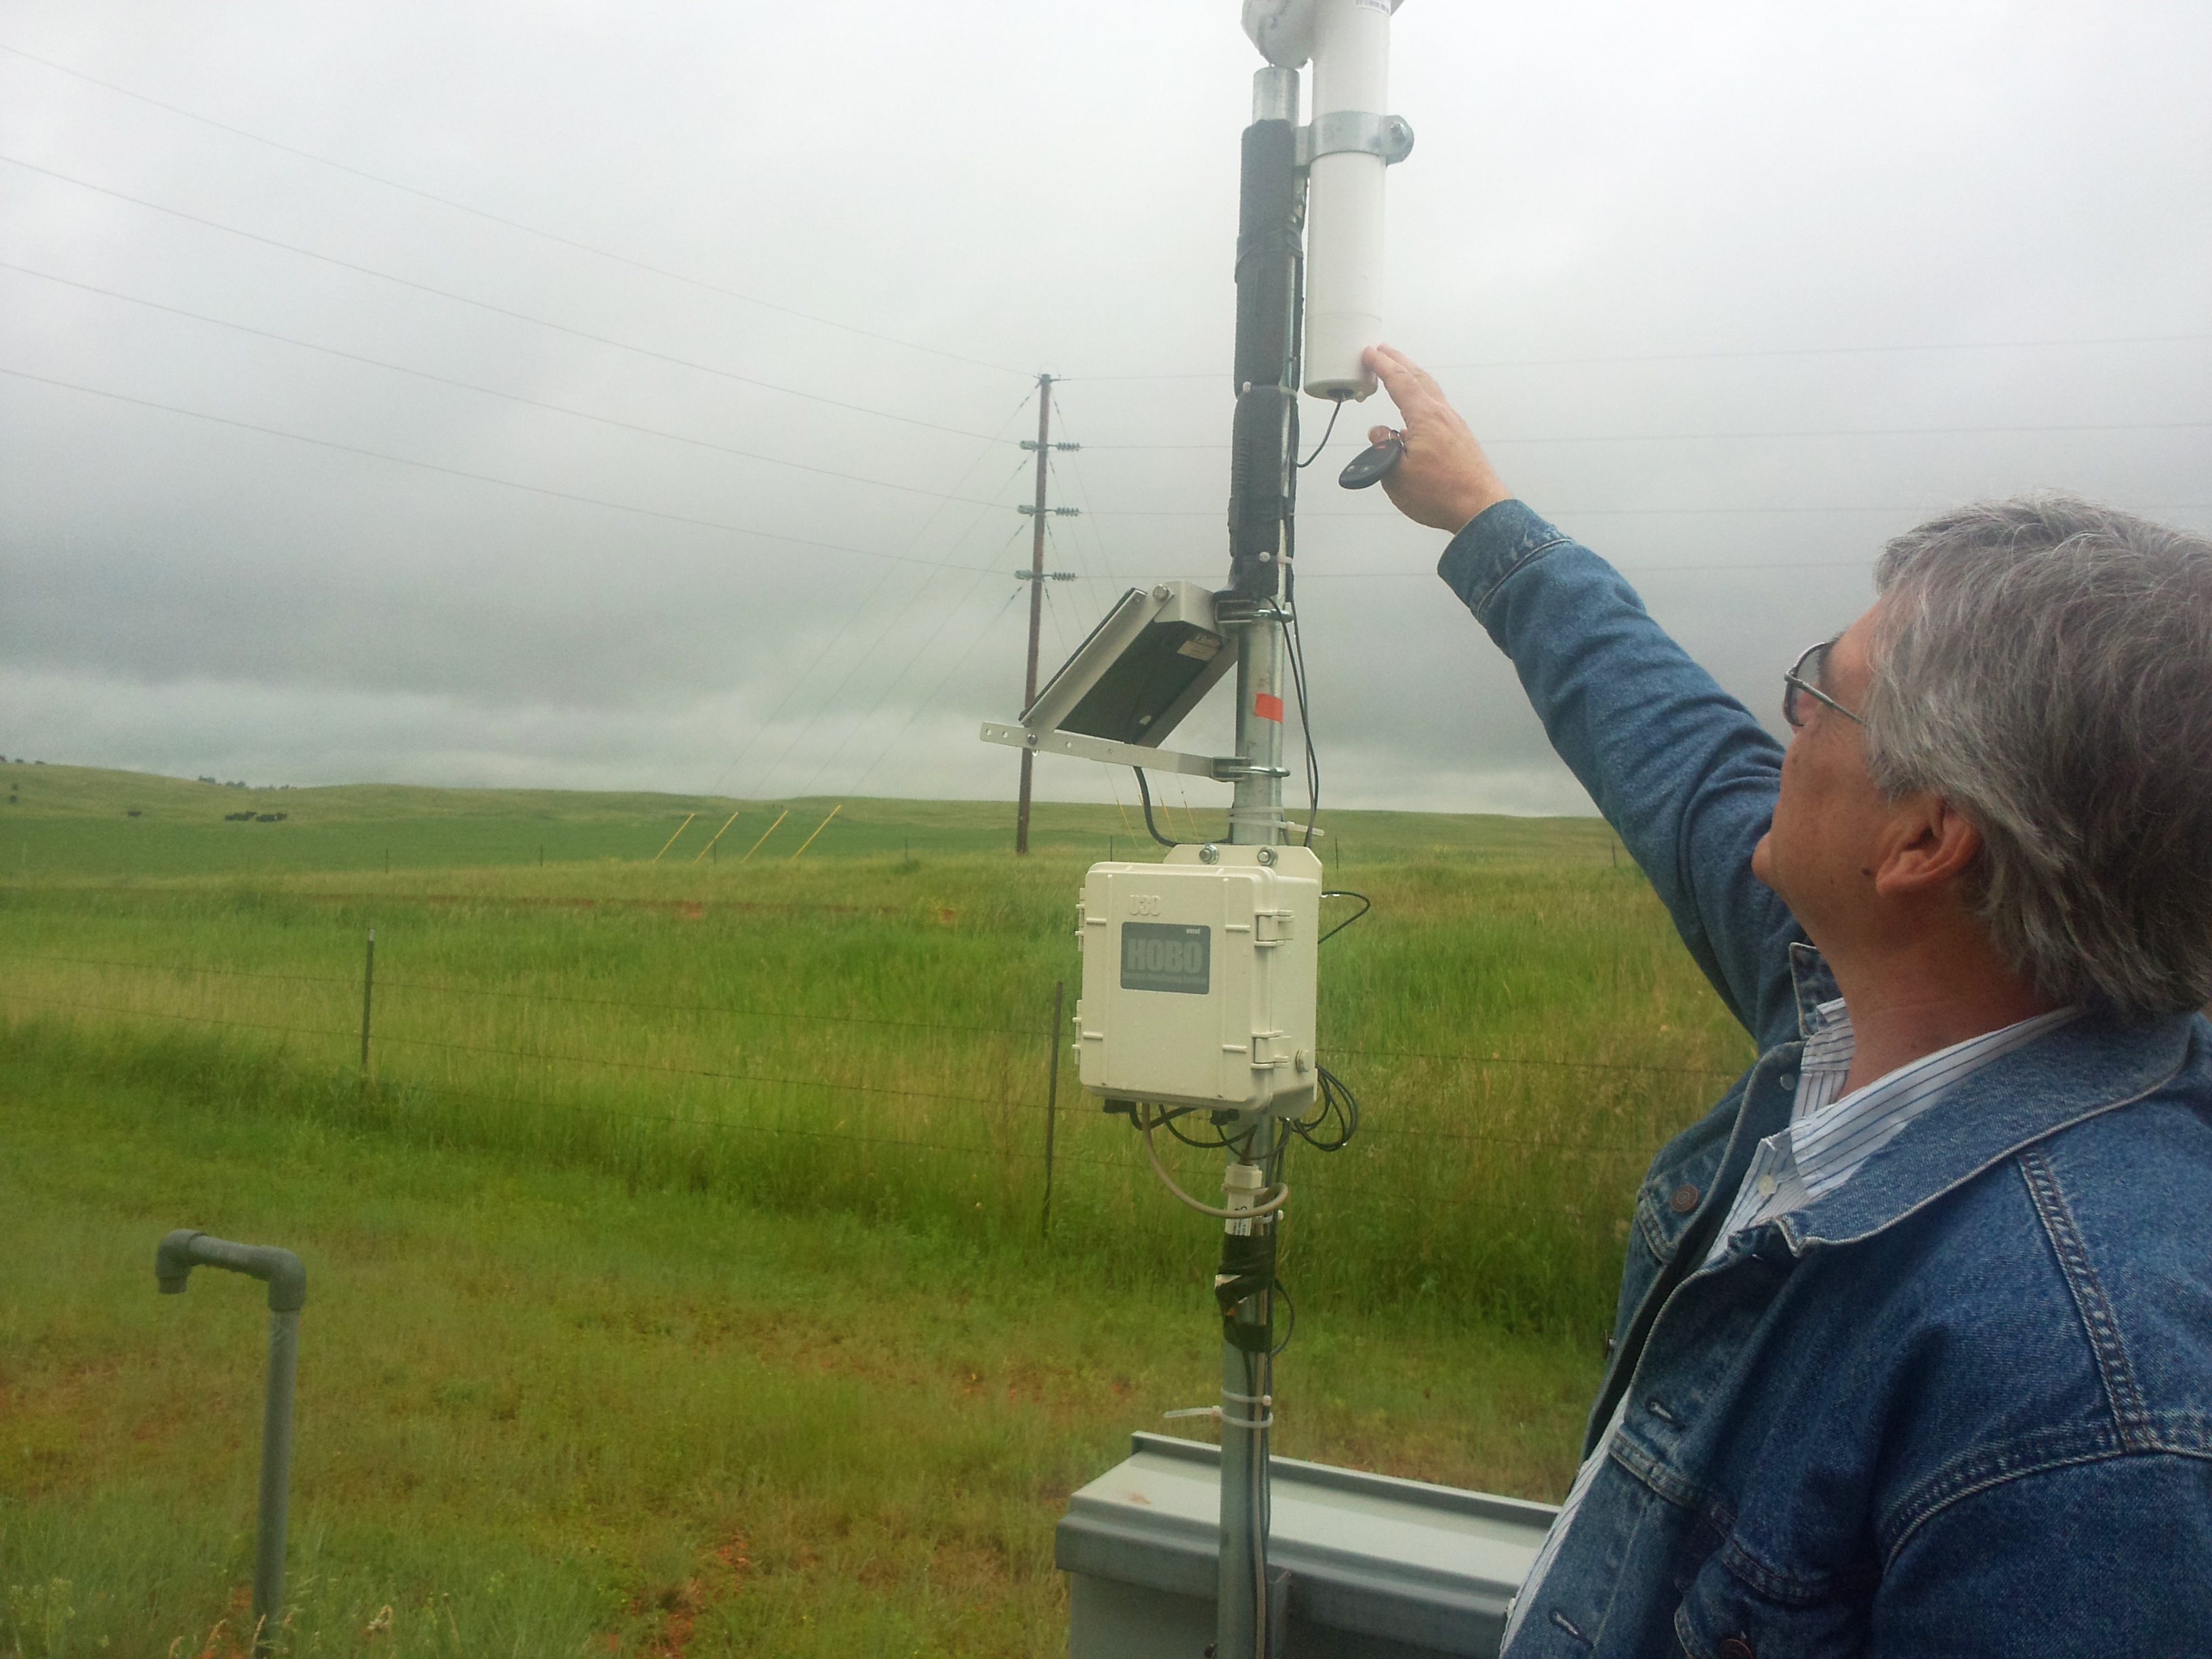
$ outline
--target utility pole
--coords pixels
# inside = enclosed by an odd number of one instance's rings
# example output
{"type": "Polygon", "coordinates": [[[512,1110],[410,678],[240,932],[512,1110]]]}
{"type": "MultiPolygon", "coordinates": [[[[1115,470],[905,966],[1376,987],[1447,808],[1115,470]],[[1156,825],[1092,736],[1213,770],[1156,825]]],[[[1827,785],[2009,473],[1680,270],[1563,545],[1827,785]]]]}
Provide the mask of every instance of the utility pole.
{"type": "MultiPolygon", "coordinates": [[[[1022,447],[1036,451],[1035,503],[1018,508],[1034,519],[1031,568],[1017,572],[1016,577],[1030,582],[1030,619],[1024,708],[1024,714],[1036,699],[1044,580],[1073,580],[1073,573],[1047,572],[1044,566],[1045,532],[1049,454],[1077,450],[1080,445],[1053,442],[1049,440],[1052,376],[1042,373],[1038,377],[1039,423],[1035,441],[1024,441],[1022,447]]],[[[1016,851],[1018,856],[1028,854],[1034,754],[1024,748],[1021,759],[1016,851]]],[[[1079,508],[1063,507],[1048,510],[1055,516],[1078,517],[1079,508]]]]}

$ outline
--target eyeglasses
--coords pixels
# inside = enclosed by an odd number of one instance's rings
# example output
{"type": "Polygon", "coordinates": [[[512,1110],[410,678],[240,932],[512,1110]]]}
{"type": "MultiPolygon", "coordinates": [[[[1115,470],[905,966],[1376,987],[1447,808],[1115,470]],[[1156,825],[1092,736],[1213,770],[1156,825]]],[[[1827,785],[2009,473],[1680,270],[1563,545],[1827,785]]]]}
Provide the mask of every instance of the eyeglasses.
{"type": "Polygon", "coordinates": [[[1827,653],[1837,641],[1832,640],[1814,645],[1804,652],[1794,667],[1784,674],[1785,688],[1783,710],[1786,722],[1793,728],[1802,727],[1807,716],[1801,698],[1809,696],[1855,723],[1864,725],[1863,719],[1821,690],[1817,683],[1824,675],[1827,653]]]}

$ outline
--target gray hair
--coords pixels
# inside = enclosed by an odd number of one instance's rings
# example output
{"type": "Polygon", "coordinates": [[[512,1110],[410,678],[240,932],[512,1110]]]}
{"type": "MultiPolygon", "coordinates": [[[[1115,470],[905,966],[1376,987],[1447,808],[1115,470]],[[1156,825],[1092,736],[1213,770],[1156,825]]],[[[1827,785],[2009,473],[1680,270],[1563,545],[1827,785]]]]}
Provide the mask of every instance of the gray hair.
{"type": "Polygon", "coordinates": [[[1952,802],[1979,830],[1984,848],[1966,878],[1965,897],[2003,957],[2043,995],[2137,1019],[2188,1012],[2212,1000],[2212,540],[2072,496],[2049,495],[1962,507],[1890,541],[1875,568],[1879,593],[1865,717],[1871,775],[1892,799],[1924,788],[1952,802]]]}

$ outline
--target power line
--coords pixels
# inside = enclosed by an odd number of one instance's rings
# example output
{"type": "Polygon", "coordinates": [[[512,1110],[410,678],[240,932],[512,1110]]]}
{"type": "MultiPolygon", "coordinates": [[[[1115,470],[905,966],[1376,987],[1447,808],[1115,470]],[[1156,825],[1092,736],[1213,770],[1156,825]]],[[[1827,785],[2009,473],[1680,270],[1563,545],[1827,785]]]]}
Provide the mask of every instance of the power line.
{"type": "MultiPolygon", "coordinates": [[[[834,758],[875,714],[921,654],[941,633],[945,625],[991,573],[991,566],[976,567],[969,586],[948,607],[936,627],[883,687],[875,702],[839,742],[817,763],[804,786],[792,793],[794,799],[805,799],[834,758]]],[[[890,617],[867,649],[858,654],[846,673],[762,777],[759,793],[764,792],[767,782],[851,681],[862,665],[873,659],[896,627],[905,621],[928,586],[920,583],[898,611],[890,617]]],[[[994,556],[994,560],[1003,558],[1004,550],[1021,532],[1018,525],[994,556]]]]}
{"type": "Polygon", "coordinates": [[[969,644],[926,696],[913,708],[906,720],[863,772],[854,780],[855,793],[899,743],[921,714],[934,705],[936,698],[963,667],[1020,595],[1018,584],[999,609],[974,636],[969,644]]]}
{"type": "MultiPolygon", "coordinates": [[[[1617,517],[1727,515],[1866,514],[1916,514],[1929,510],[1924,506],[1873,505],[1834,505],[1826,506],[1662,507],[1602,508],[1559,507],[1547,510],[1559,517],[1617,517]]],[[[1097,509],[1104,516],[1203,518],[1218,518],[1219,509],[1097,509]]],[[[1353,519],[1389,522],[1391,515],[1379,509],[1372,512],[1334,512],[1300,513],[1300,519],[1353,519]]],[[[2143,503],[2129,509],[2142,513],[2212,509],[2212,502],[2143,503]]]]}
{"type": "MultiPolygon", "coordinates": [[[[1948,435],[2066,434],[2212,429],[2212,421],[2168,422],[1808,429],[1774,431],[1648,433],[1526,436],[1485,436],[1481,441],[1485,447],[1688,441],[1739,441],[1948,435]]],[[[1108,444],[1091,446],[1102,451],[1221,452],[1231,447],[1225,444],[1108,444]]]]}
{"type": "Polygon", "coordinates": [[[491,387],[193,311],[1,259],[0,269],[237,332],[526,406],[538,408],[603,425],[756,461],[907,493],[988,506],[999,504],[791,460],[491,387]]]}
{"type": "MultiPolygon", "coordinates": [[[[1724,563],[1686,565],[1614,565],[1615,571],[1625,576],[1703,572],[1731,572],[1750,574],[1788,574],[1811,570],[1851,569],[1871,571],[1873,560],[1869,557],[1846,561],[1792,562],[1778,565],[1724,563]]],[[[1351,571],[1300,571],[1297,580],[1302,583],[1321,580],[1437,579],[1433,567],[1416,569],[1351,571]]]]}
{"type": "Polygon", "coordinates": [[[1024,371],[863,328],[755,296],[529,224],[461,201],[392,179],[343,161],[234,125],[102,79],[13,46],[0,42],[0,50],[69,76],[196,123],[453,210],[617,264],[724,297],[878,342],[1004,374],[1024,374],[1024,371]]]}
{"type": "MultiPolygon", "coordinates": [[[[1657,353],[1614,354],[1567,357],[1479,360],[1437,366],[1437,374],[1501,368],[1580,367],[1629,363],[1747,360],[1768,358],[2102,347],[2146,344],[2193,343],[2212,341],[2212,333],[2185,332],[2143,336],[2094,337],[1791,348],[1772,348],[1657,353]]],[[[1181,372],[1159,374],[1073,375],[1066,379],[1093,382],[1212,380],[1228,381],[1226,376],[1217,372],[1181,372]]]]}
{"type": "MultiPolygon", "coordinates": [[[[754,747],[787,707],[805,683],[857,625],[889,576],[890,567],[886,566],[858,605],[846,610],[839,626],[804,672],[791,681],[764,722],[756,726],[743,750],[714,781],[716,789],[750,757],[754,747]]],[[[1026,392],[997,429],[1000,435],[1023,414],[1035,393],[1033,389],[1026,392]]],[[[916,546],[949,503],[941,501],[906,545],[916,546]]],[[[980,509],[952,539],[955,548],[973,531],[982,516],[980,509]]],[[[986,450],[971,463],[957,486],[963,489],[989,452],[986,450]]],[[[1026,463],[1018,458],[994,494],[1001,493],[1026,463]]],[[[800,733],[810,728],[828,704],[826,697],[809,717],[800,733]]],[[[763,786],[789,751],[789,744],[759,781],[763,786]]],[[[908,597],[907,607],[910,609],[920,590],[908,597]]]]}
{"type": "Polygon", "coordinates": [[[975,567],[946,567],[934,561],[760,530],[749,526],[665,511],[474,471],[212,414],[0,365],[0,375],[83,393],[133,405],[451,477],[679,524],[855,556],[945,568],[969,569],[975,567]]]}
{"type": "MultiPolygon", "coordinates": [[[[826,756],[820,761],[804,787],[795,793],[802,799],[807,794],[831,763],[878,712],[893,690],[902,684],[915,665],[941,635],[954,616],[963,610],[991,572],[987,567],[978,569],[965,589],[946,608],[935,626],[880,690],[875,701],[826,756]]],[[[891,631],[888,625],[863,659],[871,656],[891,631]]],[[[996,556],[1002,558],[1005,546],[1011,544],[1022,532],[1018,526],[999,550],[996,556]]],[[[902,621],[907,612],[902,611],[893,622],[902,621]]],[[[910,599],[908,611],[913,607],[910,599]]]]}
{"type": "MultiPolygon", "coordinates": [[[[1054,453],[1054,464],[1055,470],[1065,459],[1079,510],[1079,519],[1088,516],[1091,499],[1079,465],[1081,444],[1073,432],[1064,393],[1060,399],[1061,423],[1073,445],[1072,449],[1054,453]]],[[[1097,561],[1105,575],[1106,588],[1103,597],[1109,604],[1121,584],[1103,535],[1094,521],[1088,527],[1097,561]]],[[[1074,539],[1079,543],[1081,538],[1079,525],[1074,539]]]]}
{"type": "Polygon", "coordinates": [[[0,162],[127,204],[298,256],[585,341],[605,345],[652,360],[811,402],[905,424],[989,441],[988,434],[846,402],[653,349],[499,305],[255,233],[2,154],[0,162]]]}
{"type": "MultiPolygon", "coordinates": [[[[887,620],[872,643],[849,663],[837,684],[815,706],[812,711],[776,757],[762,773],[750,795],[756,799],[764,794],[768,784],[797,746],[822,719],[864,664],[870,660],[892,630],[909,616],[929,586],[925,580],[918,583],[887,620]]],[[[859,605],[852,609],[833,637],[807,671],[808,677],[830,651],[842,643],[853,629],[858,625],[867,605],[872,602],[882,584],[878,582],[859,605]]],[[[954,538],[956,546],[973,532],[983,516],[979,510],[954,538]]],[[[975,573],[968,592],[971,592],[992,568],[988,564],[972,568],[975,573]]],[[[993,554],[994,562],[1003,557],[1004,549],[1020,533],[1018,526],[993,554]]],[[[770,724],[790,700],[788,693],[769,719],[770,724]]],[[[769,728],[765,723],[748,743],[745,753],[750,755],[752,742],[769,728]]],[[[1009,421],[1017,417],[1028,403],[1026,396],[1009,421]]],[[[971,567],[945,565],[943,568],[967,570],[971,567]]],[[[1013,472],[1018,474],[1024,464],[1018,462],[1013,472]]],[[[801,789],[797,795],[802,799],[806,792],[801,789]]],[[[818,778],[821,769],[818,766],[814,776],[818,778]]],[[[1010,473],[1006,482],[1010,483],[1014,473],[1010,473]]],[[[796,692],[798,682],[792,688],[796,692]]]]}

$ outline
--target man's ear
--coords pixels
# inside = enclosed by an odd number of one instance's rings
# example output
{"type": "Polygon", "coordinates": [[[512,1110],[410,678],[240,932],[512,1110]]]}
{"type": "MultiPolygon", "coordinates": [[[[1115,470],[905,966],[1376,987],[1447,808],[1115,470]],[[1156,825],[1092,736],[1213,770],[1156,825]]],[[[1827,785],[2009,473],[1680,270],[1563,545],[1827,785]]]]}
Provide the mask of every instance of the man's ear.
{"type": "Polygon", "coordinates": [[[1894,816],[1875,873],[1876,895],[1886,899],[1905,899],[1927,896],[1957,879],[1970,868],[1984,845],[1978,828],[1954,805],[1932,792],[1918,792],[1896,803],[1894,816]]]}

